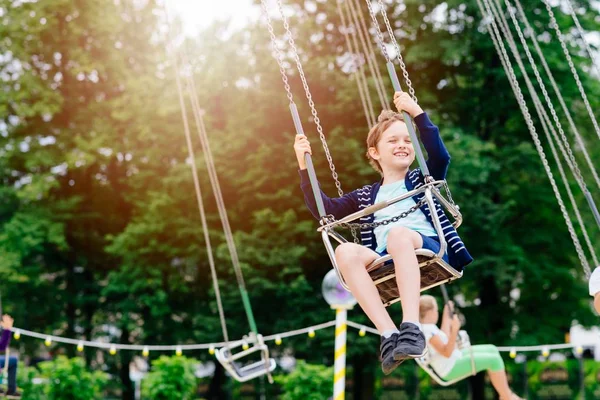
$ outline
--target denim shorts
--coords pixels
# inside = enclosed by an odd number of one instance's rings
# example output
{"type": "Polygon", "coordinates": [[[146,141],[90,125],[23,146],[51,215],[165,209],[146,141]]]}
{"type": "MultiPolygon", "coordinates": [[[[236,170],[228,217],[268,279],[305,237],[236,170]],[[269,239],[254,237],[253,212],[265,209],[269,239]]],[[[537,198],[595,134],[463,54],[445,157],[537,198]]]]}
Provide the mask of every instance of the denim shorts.
{"type": "MultiPolygon", "coordinates": [[[[423,247],[421,248],[430,250],[437,254],[440,249],[440,242],[438,236],[426,236],[420,233],[423,241],[423,247]]],[[[447,250],[443,257],[443,260],[448,263],[449,263],[448,255],[447,250]]],[[[388,254],[387,249],[380,253],[380,256],[384,256],[388,254]]]]}

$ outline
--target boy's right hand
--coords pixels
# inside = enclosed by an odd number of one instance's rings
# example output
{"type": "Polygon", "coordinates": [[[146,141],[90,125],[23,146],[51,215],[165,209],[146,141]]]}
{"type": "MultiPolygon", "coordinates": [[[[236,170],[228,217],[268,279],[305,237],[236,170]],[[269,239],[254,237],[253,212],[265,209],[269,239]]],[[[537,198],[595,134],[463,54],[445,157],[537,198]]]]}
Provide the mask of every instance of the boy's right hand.
{"type": "Polygon", "coordinates": [[[305,156],[304,158],[305,153],[312,154],[312,152],[309,141],[305,135],[296,135],[294,144],[294,148],[296,155],[299,167],[302,171],[306,169],[305,156]]]}

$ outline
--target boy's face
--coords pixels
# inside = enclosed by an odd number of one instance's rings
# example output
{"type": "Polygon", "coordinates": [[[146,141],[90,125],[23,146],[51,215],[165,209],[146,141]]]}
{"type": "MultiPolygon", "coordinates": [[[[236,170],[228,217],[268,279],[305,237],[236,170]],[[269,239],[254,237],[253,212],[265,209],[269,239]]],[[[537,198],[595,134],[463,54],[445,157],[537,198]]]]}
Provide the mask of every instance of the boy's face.
{"type": "Polygon", "coordinates": [[[370,156],[379,162],[383,171],[390,170],[401,170],[408,169],[413,162],[415,158],[414,148],[410,138],[406,124],[400,121],[396,121],[385,130],[376,146],[368,149],[370,156]]]}

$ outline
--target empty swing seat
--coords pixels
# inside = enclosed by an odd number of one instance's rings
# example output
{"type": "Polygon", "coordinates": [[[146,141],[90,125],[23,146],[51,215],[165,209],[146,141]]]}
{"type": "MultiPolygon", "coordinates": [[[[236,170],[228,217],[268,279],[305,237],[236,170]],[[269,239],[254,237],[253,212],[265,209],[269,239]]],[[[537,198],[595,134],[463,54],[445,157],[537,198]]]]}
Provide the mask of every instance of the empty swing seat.
{"type": "MultiPolygon", "coordinates": [[[[417,249],[416,252],[419,263],[421,275],[421,292],[445,283],[450,282],[461,277],[463,273],[456,270],[432,251],[427,249],[417,249]]],[[[397,284],[395,277],[395,268],[392,260],[392,256],[388,254],[372,262],[367,269],[379,292],[382,302],[386,307],[400,300],[397,284]]]]}
{"type": "Polygon", "coordinates": [[[218,349],[215,354],[218,361],[232,377],[234,379],[239,382],[244,382],[267,374],[270,382],[272,382],[271,372],[276,368],[276,364],[275,360],[269,357],[269,350],[262,340],[262,336],[258,335],[258,341],[251,348],[232,355],[231,349],[239,346],[228,346],[218,349]],[[242,363],[250,355],[260,351],[260,359],[257,361],[242,363]]]}

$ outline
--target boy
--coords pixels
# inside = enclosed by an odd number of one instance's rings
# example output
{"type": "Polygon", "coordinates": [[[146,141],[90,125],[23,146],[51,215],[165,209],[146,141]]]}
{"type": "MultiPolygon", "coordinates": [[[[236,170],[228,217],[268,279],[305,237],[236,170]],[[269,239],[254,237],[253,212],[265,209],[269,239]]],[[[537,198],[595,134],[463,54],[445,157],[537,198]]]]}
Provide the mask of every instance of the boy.
{"type": "MultiPolygon", "coordinates": [[[[436,252],[440,250],[440,243],[432,223],[431,212],[426,205],[395,223],[361,230],[362,246],[354,243],[343,243],[335,249],[336,261],[348,285],[359,304],[381,334],[381,344],[380,348],[383,373],[389,374],[404,360],[423,356],[426,352],[426,341],[419,322],[420,274],[415,249],[426,248],[436,252]],[[365,267],[385,253],[391,254],[394,262],[397,282],[402,304],[403,320],[398,330],[381,301],[379,294],[365,267]]],[[[337,220],[372,204],[396,197],[424,184],[424,178],[419,169],[413,170],[408,169],[415,159],[414,148],[401,114],[384,110],[367,136],[367,156],[371,164],[382,176],[382,180],[354,191],[338,198],[330,198],[321,192],[327,214],[332,214],[337,220]]],[[[439,130],[410,96],[403,92],[395,92],[394,103],[399,111],[406,111],[414,120],[420,132],[422,141],[429,157],[427,163],[433,178],[437,180],[445,179],[450,157],[439,135],[439,130]]],[[[473,260],[447,218],[441,210],[436,210],[440,219],[449,251],[443,258],[459,271],[473,260]]],[[[310,144],[305,136],[297,135],[294,146],[301,176],[301,185],[307,205],[314,216],[318,218],[315,202],[308,178],[304,157],[305,152],[311,153],[310,144]]],[[[376,222],[388,219],[414,206],[420,196],[415,196],[363,218],[360,222],[376,222]]]]}

